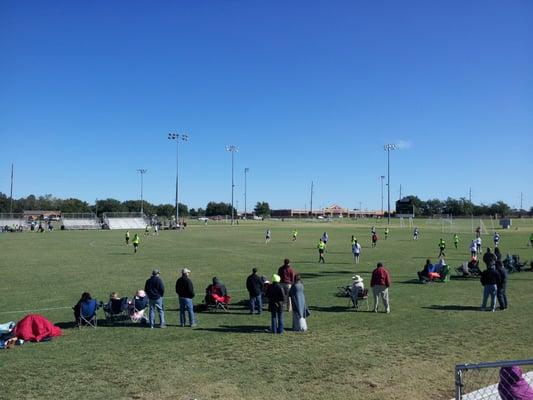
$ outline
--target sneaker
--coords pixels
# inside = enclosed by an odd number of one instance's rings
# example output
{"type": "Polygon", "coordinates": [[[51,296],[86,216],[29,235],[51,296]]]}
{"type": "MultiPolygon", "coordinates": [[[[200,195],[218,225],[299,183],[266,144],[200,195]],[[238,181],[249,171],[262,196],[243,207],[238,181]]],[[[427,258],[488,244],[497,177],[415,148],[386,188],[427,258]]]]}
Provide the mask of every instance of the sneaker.
{"type": "Polygon", "coordinates": [[[194,323],[189,326],[192,328],[193,328],[197,326],[197,323],[194,323]]]}
{"type": "Polygon", "coordinates": [[[165,329],[166,328],[166,324],[161,324],[160,327],[160,329],[165,329]]]}

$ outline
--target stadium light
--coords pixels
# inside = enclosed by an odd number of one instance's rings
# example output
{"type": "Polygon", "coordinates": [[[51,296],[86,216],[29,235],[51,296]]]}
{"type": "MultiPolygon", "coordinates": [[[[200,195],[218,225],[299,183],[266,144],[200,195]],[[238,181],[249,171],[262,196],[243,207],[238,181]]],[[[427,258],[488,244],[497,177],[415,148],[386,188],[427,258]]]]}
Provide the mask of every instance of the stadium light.
{"type": "Polygon", "coordinates": [[[137,169],[137,172],[140,174],[141,178],[141,189],[140,193],[141,205],[141,209],[140,211],[142,215],[143,213],[143,177],[144,175],[147,171],[147,169],[137,169]]]}
{"type": "Polygon", "coordinates": [[[189,140],[189,136],[186,134],[172,133],[172,132],[168,134],[168,140],[176,140],[176,172],[175,195],[175,210],[176,226],[179,226],[179,188],[179,144],[180,140],[186,142],[189,140]]]}
{"type": "Polygon", "coordinates": [[[249,168],[245,168],[244,171],[244,184],[245,182],[244,191],[244,198],[245,220],[247,217],[247,173],[249,172],[249,168]]]}
{"type": "Polygon", "coordinates": [[[384,150],[387,151],[387,176],[388,184],[387,182],[388,196],[388,218],[387,222],[389,226],[390,224],[390,151],[392,151],[398,149],[398,146],[395,144],[385,144],[384,146],[384,150]]]}
{"type": "Polygon", "coordinates": [[[234,153],[238,152],[238,147],[234,145],[228,145],[225,150],[231,153],[232,169],[232,180],[231,201],[231,208],[232,206],[231,213],[231,225],[234,225],[234,173],[234,153]]]}

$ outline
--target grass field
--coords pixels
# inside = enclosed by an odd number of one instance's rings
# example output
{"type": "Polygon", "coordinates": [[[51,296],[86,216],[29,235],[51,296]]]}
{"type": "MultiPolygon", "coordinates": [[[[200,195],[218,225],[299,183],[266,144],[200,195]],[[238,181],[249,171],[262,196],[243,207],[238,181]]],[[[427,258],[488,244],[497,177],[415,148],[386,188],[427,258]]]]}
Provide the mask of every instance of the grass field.
{"type": "MultiPolygon", "coordinates": [[[[123,243],[124,231],[94,231],[8,234],[0,234],[0,323],[20,319],[29,312],[38,312],[63,328],[64,335],[48,343],[32,344],[0,352],[0,398],[169,399],[385,399],[450,399],[453,395],[453,370],[456,363],[531,358],[533,334],[533,272],[511,274],[508,286],[509,310],[495,313],[477,311],[483,294],[478,280],[454,280],[444,284],[421,285],[413,283],[426,258],[436,260],[438,239],[442,236],[448,241],[447,261],[453,268],[468,259],[471,221],[466,219],[455,228],[462,233],[459,251],[452,248],[451,233],[441,233],[441,224],[419,221],[421,240],[412,242],[410,228],[392,227],[389,241],[381,240],[376,249],[369,248],[369,223],[246,222],[234,227],[221,223],[208,225],[190,224],[186,232],[161,232],[160,237],[143,237],[138,255],[123,243]],[[300,335],[289,331],[280,337],[263,332],[270,322],[269,313],[250,317],[242,301],[248,297],[243,284],[253,265],[269,277],[287,256],[302,276],[310,309],[309,332],[300,335]],[[165,301],[168,328],[150,330],[131,325],[100,326],[95,330],[73,328],[71,307],[85,290],[102,300],[106,300],[111,291],[130,296],[143,285],[154,267],[160,268],[167,290],[165,301]],[[228,313],[200,313],[197,329],[177,328],[178,315],[174,284],[182,267],[190,267],[197,294],[196,303],[201,301],[204,289],[215,275],[224,281],[236,304],[228,313]],[[352,311],[346,298],[336,297],[337,286],[349,284],[354,273],[362,275],[368,287],[371,272],[377,261],[383,261],[392,274],[391,314],[352,311]],[[325,265],[317,265],[316,243],[325,229],[330,237],[325,265]],[[350,235],[355,234],[363,244],[362,263],[355,269],[350,250],[350,235]],[[274,237],[269,245],[264,244],[264,232],[269,225],[274,237]],[[292,243],[288,237],[295,226],[299,231],[298,241],[292,243]]],[[[502,232],[502,253],[519,253],[523,260],[533,259],[533,250],[525,245],[533,226],[531,219],[502,232]]],[[[492,244],[491,236],[486,235],[483,245],[492,244]]],[[[290,326],[290,315],[285,315],[286,324],[290,326]]]]}

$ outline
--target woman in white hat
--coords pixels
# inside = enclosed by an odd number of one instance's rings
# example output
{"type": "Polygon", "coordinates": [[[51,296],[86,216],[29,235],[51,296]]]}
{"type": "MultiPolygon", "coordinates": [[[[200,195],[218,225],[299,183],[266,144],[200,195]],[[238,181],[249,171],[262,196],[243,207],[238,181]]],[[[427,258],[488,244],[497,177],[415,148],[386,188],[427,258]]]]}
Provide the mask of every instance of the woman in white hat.
{"type": "Polygon", "coordinates": [[[363,278],[358,275],[352,276],[351,296],[354,309],[355,308],[357,308],[357,302],[359,295],[360,297],[364,290],[364,287],[363,278]]]}

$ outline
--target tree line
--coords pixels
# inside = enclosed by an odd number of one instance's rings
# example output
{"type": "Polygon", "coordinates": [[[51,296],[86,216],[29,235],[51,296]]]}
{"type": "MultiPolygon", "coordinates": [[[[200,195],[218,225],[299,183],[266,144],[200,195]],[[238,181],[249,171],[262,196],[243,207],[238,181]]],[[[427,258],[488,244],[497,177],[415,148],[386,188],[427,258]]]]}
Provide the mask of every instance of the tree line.
{"type": "MultiPolygon", "coordinates": [[[[407,199],[411,201],[414,206],[415,215],[427,216],[440,215],[468,216],[472,215],[477,216],[490,215],[507,216],[513,214],[526,214],[525,210],[513,210],[509,205],[502,201],[500,201],[490,204],[476,204],[465,198],[456,199],[449,197],[445,200],[436,199],[420,200],[417,196],[406,196],[402,201],[407,199]]],[[[533,216],[533,207],[531,207],[528,214],[533,216]]]]}
{"type": "MultiPolygon", "coordinates": [[[[122,201],[110,198],[97,200],[94,204],[75,198],[60,199],[50,194],[43,196],[30,195],[26,197],[17,199],[13,199],[13,213],[19,214],[26,210],[28,211],[41,210],[59,211],[63,213],[95,213],[100,217],[103,213],[112,212],[140,212],[141,206],[141,200],[130,200],[122,201]]],[[[220,216],[231,215],[232,211],[232,207],[229,203],[209,201],[205,208],[193,208],[189,209],[187,205],[179,203],[179,215],[186,217],[220,216]]],[[[146,215],[156,215],[170,218],[175,215],[175,206],[172,204],[162,204],[156,205],[143,200],[143,210],[146,215]]],[[[11,199],[0,191],[0,213],[10,213],[11,199]]],[[[270,209],[267,202],[258,202],[254,210],[256,214],[262,216],[270,214],[270,209]]],[[[237,210],[233,208],[234,215],[237,215],[237,210]]]]}

